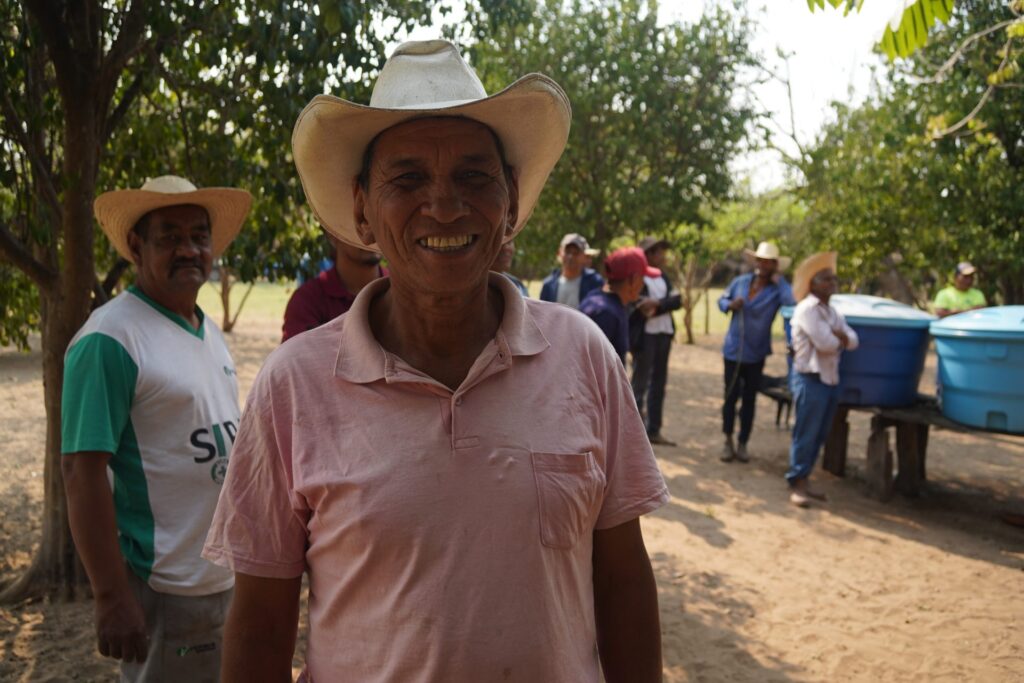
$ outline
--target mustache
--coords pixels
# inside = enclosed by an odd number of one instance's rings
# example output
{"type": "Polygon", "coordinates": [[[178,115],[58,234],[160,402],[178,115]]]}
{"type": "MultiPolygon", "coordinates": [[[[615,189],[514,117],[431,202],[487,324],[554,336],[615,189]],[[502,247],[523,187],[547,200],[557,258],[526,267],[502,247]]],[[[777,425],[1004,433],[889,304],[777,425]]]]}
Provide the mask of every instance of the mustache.
{"type": "Polygon", "coordinates": [[[203,270],[203,265],[201,261],[197,259],[181,259],[183,260],[174,261],[171,266],[171,272],[184,268],[194,267],[200,270],[203,270]]]}

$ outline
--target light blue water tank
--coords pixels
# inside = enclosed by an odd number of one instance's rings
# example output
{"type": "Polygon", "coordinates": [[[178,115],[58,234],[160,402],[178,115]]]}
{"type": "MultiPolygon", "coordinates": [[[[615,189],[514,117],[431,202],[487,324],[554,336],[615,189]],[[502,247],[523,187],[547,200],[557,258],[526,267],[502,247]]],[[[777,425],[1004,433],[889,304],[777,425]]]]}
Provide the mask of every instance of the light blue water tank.
{"type": "Polygon", "coordinates": [[[931,328],[940,362],[939,369],[942,409],[946,417],[970,426],[1014,433],[1024,433],[1024,306],[1006,306],[981,309],[957,314],[932,323],[931,328]]]}
{"type": "MultiPolygon", "coordinates": [[[[843,352],[840,362],[840,403],[852,405],[871,405],[889,407],[900,407],[914,403],[927,352],[929,326],[936,318],[931,314],[890,299],[866,295],[836,294],[830,298],[830,304],[844,316],[859,337],[859,346],[856,350],[843,352]]],[[[782,310],[789,340],[789,324],[794,308],[787,307],[782,310]]]]}

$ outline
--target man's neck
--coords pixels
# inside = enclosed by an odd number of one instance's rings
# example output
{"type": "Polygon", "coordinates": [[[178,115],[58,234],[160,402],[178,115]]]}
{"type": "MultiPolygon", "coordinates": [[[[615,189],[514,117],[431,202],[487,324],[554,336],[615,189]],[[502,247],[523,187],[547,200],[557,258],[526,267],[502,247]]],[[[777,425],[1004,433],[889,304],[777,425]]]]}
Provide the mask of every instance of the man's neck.
{"type": "Polygon", "coordinates": [[[582,275],[583,269],[573,272],[569,272],[563,269],[561,274],[564,279],[568,280],[572,280],[577,279],[582,275]]]}
{"type": "Polygon", "coordinates": [[[145,296],[171,312],[180,316],[195,329],[199,328],[200,321],[197,312],[196,305],[198,290],[188,292],[178,293],[159,291],[155,288],[136,282],[136,286],[145,296]]]}
{"type": "Polygon", "coordinates": [[[335,263],[335,271],[345,289],[354,295],[359,293],[362,288],[380,276],[380,264],[368,264],[338,259],[335,263]]]}
{"type": "Polygon", "coordinates": [[[370,325],[375,337],[385,349],[397,355],[409,364],[454,390],[463,382],[475,360],[496,335],[504,313],[504,299],[501,291],[485,282],[471,295],[435,296],[405,290],[392,279],[389,288],[372,302],[370,309],[370,325]]]}

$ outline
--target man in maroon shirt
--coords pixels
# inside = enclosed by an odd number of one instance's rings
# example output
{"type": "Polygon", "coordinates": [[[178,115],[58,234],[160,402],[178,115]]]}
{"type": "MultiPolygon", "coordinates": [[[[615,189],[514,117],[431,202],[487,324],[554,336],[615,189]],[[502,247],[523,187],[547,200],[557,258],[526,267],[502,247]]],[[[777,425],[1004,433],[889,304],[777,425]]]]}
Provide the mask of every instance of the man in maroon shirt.
{"type": "Polygon", "coordinates": [[[378,277],[386,276],[386,271],[380,266],[381,254],[349,245],[328,234],[327,237],[334,249],[334,266],[322,272],[316,277],[307,281],[295,291],[287,304],[284,317],[282,342],[300,333],[318,327],[348,311],[355,297],[364,286],[378,277]]]}

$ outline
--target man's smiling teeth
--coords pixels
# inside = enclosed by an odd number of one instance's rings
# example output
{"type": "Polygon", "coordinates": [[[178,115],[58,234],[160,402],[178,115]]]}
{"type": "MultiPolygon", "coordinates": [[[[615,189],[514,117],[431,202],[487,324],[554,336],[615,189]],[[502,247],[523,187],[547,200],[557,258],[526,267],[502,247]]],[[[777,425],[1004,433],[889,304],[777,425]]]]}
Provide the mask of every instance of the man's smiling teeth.
{"type": "Polygon", "coordinates": [[[431,236],[417,240],[420,245],[433,250],[442,251],[453,251],[465,247],[472,243],[474,239],[474,235],[464,234],[466,235],[446,236],[431,236]]]}

